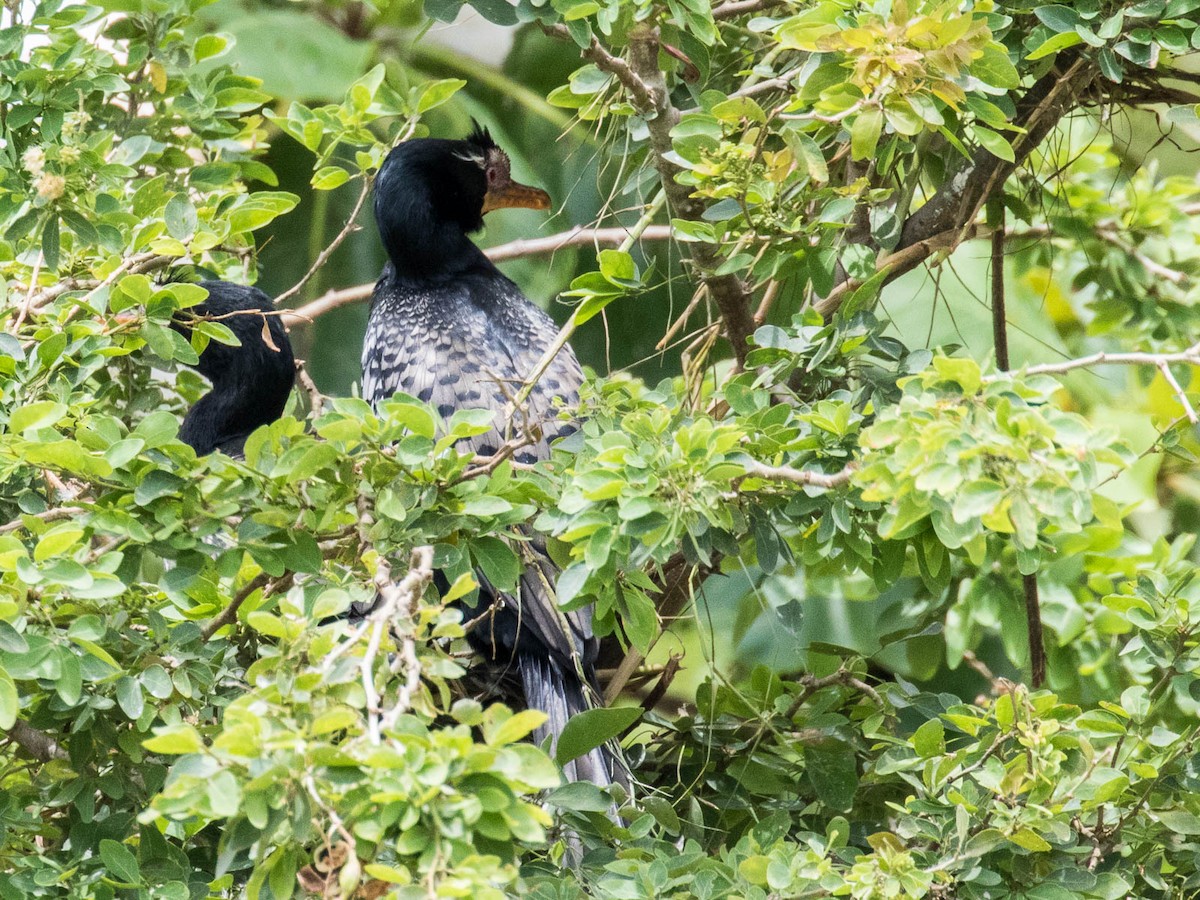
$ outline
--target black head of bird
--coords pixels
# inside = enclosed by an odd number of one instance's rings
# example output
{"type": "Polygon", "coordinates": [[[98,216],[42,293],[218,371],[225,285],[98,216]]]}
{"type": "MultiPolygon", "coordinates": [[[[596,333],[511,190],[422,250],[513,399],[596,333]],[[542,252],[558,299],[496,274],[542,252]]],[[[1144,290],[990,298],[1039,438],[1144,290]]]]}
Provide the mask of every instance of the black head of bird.
{"type": "Polygon", "coordinates": [[[452,277],[479,267],[486,259],[466,235],[482,228],[484,215],[494,209],[520,207],[544,210],[551,206],[547,192],[513,181],[509,157],[496,145],[488,131],[477,125],[465,140],[417,139],[404,142],[389,152],[375,183],[374,210],[382,241],[399,276],[419,278],[452,277]]]}
{"type": "Polygon", "coordinates": [[[259,426],[273,422],[282,415],[294,382],[295,366],[290,340],[271,299],[259,289],[220,281],[199,282],[208,292],[208,297],[176,318],[171,327],[190,337],[192,317],[212,318],[227,326],[239,341],[237,347],[210,339],[194,367],[212,383],[212,389],[190,409],[180,428],[179,438],[202,455],[219,449],[231,455],[241,455],[247,437],[259,426]]]}

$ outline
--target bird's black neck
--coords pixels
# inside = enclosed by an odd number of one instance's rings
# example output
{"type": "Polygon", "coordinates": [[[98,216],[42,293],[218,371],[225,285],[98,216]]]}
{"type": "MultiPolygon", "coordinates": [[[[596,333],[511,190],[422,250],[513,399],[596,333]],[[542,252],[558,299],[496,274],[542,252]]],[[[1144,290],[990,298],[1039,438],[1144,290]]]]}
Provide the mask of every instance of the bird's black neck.
{"type": "Polygon", "coordinates": [[[460,222],[437,217],[428,186],[409,183],[404,191],[390,191],[376,199],[376,216],[382,241],[397,276],[402,280],[427,282],[455,278],[472,272],[493,273],[497,271],[481,250],[471,241],[460,222]]]}

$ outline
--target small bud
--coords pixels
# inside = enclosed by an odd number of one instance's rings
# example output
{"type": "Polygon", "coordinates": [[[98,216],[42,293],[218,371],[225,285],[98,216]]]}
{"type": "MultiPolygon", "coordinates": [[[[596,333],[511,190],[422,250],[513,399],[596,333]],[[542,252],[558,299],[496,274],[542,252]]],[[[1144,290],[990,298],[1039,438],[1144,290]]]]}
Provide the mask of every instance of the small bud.
{"type": "Polygon", "coordinates": [[[71,137],[82,131],[91,120],[91,116],[87,113],[83,111],[76,111],[65,114],[62,129],[63,137],[71,137]]]}
{"type": "Polygon", "coordinates": [[[61,162],[67,165],[72,165],[79,161],[82,152],[78,147],[72,146],[62,146],[59,151],[59,158],[61,162]]]}

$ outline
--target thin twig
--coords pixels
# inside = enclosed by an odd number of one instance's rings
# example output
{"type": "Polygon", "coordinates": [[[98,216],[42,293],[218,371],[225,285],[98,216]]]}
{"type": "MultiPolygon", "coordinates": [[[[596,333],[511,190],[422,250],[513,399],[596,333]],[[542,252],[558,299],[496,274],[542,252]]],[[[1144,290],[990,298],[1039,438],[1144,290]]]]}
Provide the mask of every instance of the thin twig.
{"type": "Polygon", "coordinates": [[[233,623],[241,606],[254,592],[266,586],[271,577],[266,572],[260,572],[238,592],[228,606],[202,630],[201,639],[208,642],[222,627],[233,623]]]}
{"type": "MultiPolygon", "coordinates": [[[[576,307],[551,344],[533,367],[507,409],[505,418],[509,418],[516,410],[520,409],[534,387],[565,345],[576,328],[578,307],[576,307]]],[[[638,221],[629,232],[619,249],[627,252],[639,240],[666,202],[665,193],[661,194],[647,207],[638,221]]]]}
{"type": "Polygon", "coordinates": [[[796,697],[785,714],[785,718],[790,719],[794,717],[806,701],[819,690],[836,684],[852,688],[868,696],[877,707],[884,710],[886,706],[878,691],[846,669],[840,669],[826,676],[818,678],[811,675],[804,675],[797,682],[804,688],[796,697]]]}
{"type": "Polygon", "coordinates": [[[778,296],[781,290],[781,282],[777,279],[773,279],[768,282],[762,298],[753,318],[756,325],[760,326],[765,323],[770,310],[778,296]]]}
{"type": "Polygon", "coordinates": [[[433,550],[431,546],[421,546],[412,551],[408,572],[398,585],[392,579],[391,567],[383,557],[379,556],[373,581],[381,601],[367,617],[369,631],[368,646],[360,662],[362,681],[366,699],[368,736],[372,743],[380,744],[382,732],[392,728],[399,717],[410,709],[412,698],[420,686],[421,669],[415,650],[415,641],[412,633],[416,604],[425,586],[433,578],[433,550]],[[394,671],[403,668],[406,674],[394,704],[385,713],[375,686],[374,664],[383,635],[389,628],[402,634],[394,671]]]}
{"type": "Polygon", "coordinates": [[[276,304],[280,305],[289,298],[297,294],[312,277],[323,267],[330,257],[350,234],[359,229],[356,220],[370,192],[374,176],[364,173],[362,187],[352,212],[333,241],[320,252],[304,276],[292,287],[276,298],[276,304]]]}
{"type": "Polygon", "coordinates": [[[24,301],[21,305],[16,318],[11,327],[11,331],[14,335],[18,333],[25,319],[33,307],[33,298],[44,260],[44,254],[40,249],[33,267],[27,293],[24,301]]]}
{"type": "Polygon", "coordinates": [[[1193,425],[1200,423],[1197,414],[1185,392],[1173,374],[1167,362],[1159,362],[1157,367],[1183,407],[1187,419],[1193,425]]]}
{"type": "MultiPolygon", "coordinates": [[[[1116,353],[1100,352],[1084,357],[1052,363],[1033,365],[1016,371],[1027,377],[1045,374],[1062,374],[1076,369],[1093,367],[1099,365],[1150,365],[1156,367],[1165,364],[1185,364],[1200,365],[1200,342],[1181,352],[1163,353],[1141,352],[1116,353]]],[[[991,383],[1007,377],[1006,373],[983,375],[983,383],[991,383]]]]}
{"type": "Polygon", "coordinates": [[[308,372],[304,360],[295,360],[297,379],[309,398],[311,414],[313,418],[319,417],[323,411],[323,396],[308,372]]]}
{"type": "Polygon", "coordinates": [[[783,0],[725,0],[727,1],[713,8],[712,13],[713,19],[719,21],[766,10],[782,4],[783,0]]]}

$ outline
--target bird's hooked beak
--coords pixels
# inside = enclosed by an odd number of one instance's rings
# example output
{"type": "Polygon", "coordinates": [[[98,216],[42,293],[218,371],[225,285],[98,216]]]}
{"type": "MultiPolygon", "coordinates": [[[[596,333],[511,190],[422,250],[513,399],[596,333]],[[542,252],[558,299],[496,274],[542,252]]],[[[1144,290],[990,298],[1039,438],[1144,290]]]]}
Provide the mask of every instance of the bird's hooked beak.
{"type": "Polygon", "coordinates": [[[506,171],[495,177],[489,178],[489,185],[484,197],[482,213],[485,214],[493,210],[505,208],[529,208],[539,210],[549,209],[551,205],[551,198],[544,190],[521,184],[511,179],[506,171]]]}

